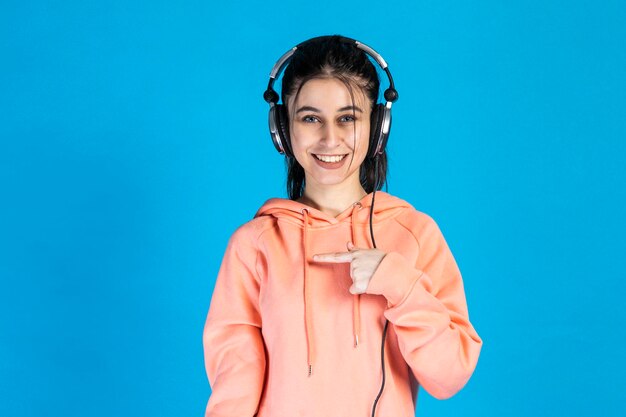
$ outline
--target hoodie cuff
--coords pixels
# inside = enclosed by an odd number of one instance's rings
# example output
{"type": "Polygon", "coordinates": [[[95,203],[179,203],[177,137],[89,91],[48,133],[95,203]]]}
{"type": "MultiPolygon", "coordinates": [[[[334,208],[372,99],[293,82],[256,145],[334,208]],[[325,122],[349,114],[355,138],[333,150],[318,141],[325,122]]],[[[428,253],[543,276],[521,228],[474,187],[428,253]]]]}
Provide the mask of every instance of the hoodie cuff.
{"type": "Polygon", "coordinates": [[[372,276],[365,292],[369,294],[382,295],[387,299],[391,307],[401,303],[408,295],[415,283],[421,276],[424,272],[411,266],[403,256],[396,252],[389,252],[384,257],[372,276]]]}

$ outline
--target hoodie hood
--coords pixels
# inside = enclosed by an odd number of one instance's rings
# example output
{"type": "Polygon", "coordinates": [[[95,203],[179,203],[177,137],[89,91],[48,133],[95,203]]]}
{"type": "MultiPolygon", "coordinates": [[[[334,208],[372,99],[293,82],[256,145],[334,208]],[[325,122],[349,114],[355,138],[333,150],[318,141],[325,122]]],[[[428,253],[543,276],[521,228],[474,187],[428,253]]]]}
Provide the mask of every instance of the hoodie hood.
{"type": "Polygon", "coordinates": [[[404,208],[412,207],[405,201],[382,191],[376,191],[375,197],[373,193],[368,194],[338,215],[334,217],[319,210],[293,200],[278,198],[274,198],[267,200],[257,212],[254,217],[269,216],[288,220],[303,226],[304,222],[303,210],[307,210],[310,227],[315,227],[326,226],[352,220],[353,208],[356,205],[368,210],[358,210],[364,214],[355,219],[358,223],[366,221],[369,222],[369,210],[372,204],[372,199],[374,196],[374,204],[373,223],[377,223],[395,215],[404,208]]]}
{"type": "MultiPolygon", "coordinates": [[[[373,203],[372,223],[376,224],[396,215],[401,211],[412,206],[405,201],[382,191],[377,192],[368,194],[335,217],[299,202],[288,199],[276,198],[267,200],[257,212],[254,217],[270,216],[283,221],[287,221],[302,228],[302,239],[304,288],[303,295],[305,332],[307,340],[307,361],[308,375],[312,376],[316,353],[313,335],[314,318],[307,306],[311,306],[313,297],[309,288],[309,265],[312,254],[309,253],[310,247],[310,238],[309,233],[311,229],[331,227],[343,223],[350,223],[352,245],[361,248],[375,248],[370,236],[366,242],[361,241],[357,242],[358,233],[363,228],[368,228],[367,236],[369,236],[370,211],[373,203]]],[[[360,306],[360,294],[354,294],[353,300],[352,316],[354,348],[358,347],[361,327],[360,306]]]]}

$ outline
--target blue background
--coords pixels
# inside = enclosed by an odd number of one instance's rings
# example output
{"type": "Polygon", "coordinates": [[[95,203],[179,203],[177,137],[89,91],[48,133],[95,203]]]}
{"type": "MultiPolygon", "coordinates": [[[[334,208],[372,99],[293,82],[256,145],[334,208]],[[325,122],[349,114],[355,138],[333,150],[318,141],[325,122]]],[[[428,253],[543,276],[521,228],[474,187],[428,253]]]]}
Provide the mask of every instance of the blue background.
{"type": "Polygon", "coordinates": [[[390,65],[399,93],[390,143],[389,192],[403,198],[438,221],[463,273],[471,319],[485,343],[475,374],[465,388],[453,398],[442,402],[421,391],[416,414],[430,416],[618,416],[624,396],[624,367],[625,221],[626,8],[622,1],[447,1],[270,3],[186,1],[3,2],[0,21],[0,416],[201,416],[210,392],[204,369],[201,336],[215,278],[229,235],[269,197],[284,196],[284,166],[267,133],[267,105],[261,98],[274,60],[296,43],[316,35],[338,33],[361,40],[379,50],[390,65]]]}

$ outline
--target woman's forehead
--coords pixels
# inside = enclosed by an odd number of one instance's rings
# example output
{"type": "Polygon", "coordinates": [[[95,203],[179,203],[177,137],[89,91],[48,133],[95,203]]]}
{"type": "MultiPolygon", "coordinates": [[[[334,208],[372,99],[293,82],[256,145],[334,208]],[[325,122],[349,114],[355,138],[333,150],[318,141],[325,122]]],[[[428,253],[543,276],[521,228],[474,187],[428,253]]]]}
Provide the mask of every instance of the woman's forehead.
{"type": "Polygon", "coordinates": [[[354,104],[362,107],[368,100],[366,94],[358,85],[332,77],[316,78],[304,82],[297,94],[295,105],[305,104],[309,105],[313,102],[321,106],[322,105],[340,108],[354,104]]]}

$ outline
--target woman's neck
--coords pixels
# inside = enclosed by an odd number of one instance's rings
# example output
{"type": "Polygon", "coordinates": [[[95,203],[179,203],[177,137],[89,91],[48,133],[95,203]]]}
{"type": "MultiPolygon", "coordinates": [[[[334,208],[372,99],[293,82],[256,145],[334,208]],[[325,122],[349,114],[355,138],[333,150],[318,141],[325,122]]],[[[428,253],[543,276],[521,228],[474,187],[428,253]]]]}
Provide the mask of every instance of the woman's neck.
{"type": "Polygon", "coordinates": [[[334,185],[332,187],[324,186],[318,186],[311,184],[307,184],[305,188],[304,193],[297,201],[304,204],[319,210],[334,217],[341,213],[356,202],[360,201],[367,193],[359,183],[357,187],[353,185],[348,186],[334,185]]]}

